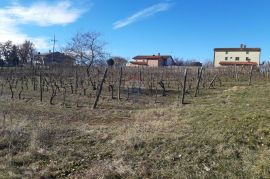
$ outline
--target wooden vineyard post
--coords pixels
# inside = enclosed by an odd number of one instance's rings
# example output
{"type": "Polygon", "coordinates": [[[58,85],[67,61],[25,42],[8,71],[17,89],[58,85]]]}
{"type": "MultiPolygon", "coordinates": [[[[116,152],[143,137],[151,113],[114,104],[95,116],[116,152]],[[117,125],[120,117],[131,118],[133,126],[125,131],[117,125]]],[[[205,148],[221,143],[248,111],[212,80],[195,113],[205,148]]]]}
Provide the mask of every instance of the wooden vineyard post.
{"type": "Polygon", "coordinates": [[[156,84],[155,93],[155,105],[157,102],[158,90],[157,86],[156,84]]]}
{"type": "Polygon", "coordinates": [[[66,104],[66,91],[67,91],[65,86],[61,87],[64,89],[63,94],[63,101],[62,105],[65,106],[66,104]]]}
{"type": "Polygon", "coordinates": [[[127,89],[127,99],[125,100],[129,100],[130,92],[129,86],[127,89]]]}
{"type": "Polygon", "coordinates": [[[186,87],[187,73],[187,67],[184,72],[184,78],[182,92],[182,96],[181,103],[184,104],[186,103],[184,103],[186,91],[186,87]]]}
{"type": "Polygon", "coordinates": [[[57,90],[55,86],[55,84],[51,84],[52,92],[50,99],[50,104],[53,105],[53,103],[54,105],[53,100],[57,94],[56,92],[57,90]]]}
{"type": "Polygon", "coordinates": [[[75,94],[77,94],[78,88],[78,72],[76,67],[75,76],[75,94]]]}
{"type": "Polygon", "coordinates": [[[209,88],[212,88],[210,87],[214,88],[214,85],[216,80],[218,76],[217,73],[212,80],[209,85],[209,88]]]}
{"type": "Polygon", "coordinates": [[[43,99],[43,87],[42,82],[43,84],[42,79],[42,72],[40,72],[39,76],[40,90],[40,100],[42,103],[43,99]]]}
{"type": "Polygon", "coordinates": [[[22,84],[21,89],[19,92],[19,100],[21,100],[21,95],[24,89],[22,84]]]}
{"type": "Polygon", "coordinates": [[[142,72],[140,68],[139,75],[139,93],[141,93],[142,79],[142,72]]]}
{"type": "Polygon", "coordinates": [[[118,99],[120,102],[121,96],[121,90],[122,76],[122,67],[120,67],[119,77],[118,90],[118,99]]]}
{"type": "Polygon", "coordinates": [[[10,80],[9,82],[9,86],[11,93],[11,99],[15,98],[14,97],[14,93],[13,88],[10,80]]]}
{"type": "Polygon", "coordinates": [[[201,67],[199,71],[198,79],[195,92],[194,97],[197,97],[198,91],[199,93],[199,88],[202,75],[203,69],[203,67],[201,67]]]}
{"type": "Polygon", "coordinates": [[[108,67],[106,67],[102,80],[100,84],[96,98],[94,103],[92,107],[92,109],[95,109],[97,105],[98,104],[99,98],[101,94],[103,86],[104,81],[105,83],[106,74],[107,76],[108,67]]]}
{"type": "Polygon", "coordinates": [[[151,73],[151,80],[150,78],[151,82],[151,90],[150,88],[151,92],[151,95],[153,95],[153,84],[154,78],[153,77],[153,73],[151,73]]]}
{"type": "Polygon", "coordinates": [[[248,85],[250,86],[251,84],[251,82],[253,74],[253,65],[252,65],[250,70],[249,83],[248,85]]]}
{"type": "Polygon", "coordinates": [[[111,99],[114,99],[114,85],[109,85],[109,92],[111,92],[111,99]]]}

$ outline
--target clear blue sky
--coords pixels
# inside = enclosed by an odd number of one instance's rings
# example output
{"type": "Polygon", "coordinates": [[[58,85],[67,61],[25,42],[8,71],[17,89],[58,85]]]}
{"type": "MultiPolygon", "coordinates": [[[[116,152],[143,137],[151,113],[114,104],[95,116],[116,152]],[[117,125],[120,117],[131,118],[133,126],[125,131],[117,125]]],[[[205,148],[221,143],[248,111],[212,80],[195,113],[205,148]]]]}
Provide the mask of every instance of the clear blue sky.
{"type": "Polygon", "coordinates": [[[100,32],[104,41],[108,43],[106,46],[107,51],[114,55],[132,58],[134,56],[142,54],[152,54],[160,52],[162,54],[170,54],[175,57],[203,60],[213,58],[213,49],[217,47],[237,47],[242,43],[247,44],[248,47],[258,47],[262,48],[262,57],[261,61],[268,60],[270,55],[270,14],[269,10],[270,4],[269,0],[168,0],[54,0],[40,1],[28,0],[1,0],[0,5],[0,41],[10,39],[17,43],[21,42],[25,38],[30,39],[36,43],[38,48],[42,51],[46,51],[52,47],[51,39],[56,35],[58,47],[64,46],[67,41],[77,32],[94,31],[100,32]]]}

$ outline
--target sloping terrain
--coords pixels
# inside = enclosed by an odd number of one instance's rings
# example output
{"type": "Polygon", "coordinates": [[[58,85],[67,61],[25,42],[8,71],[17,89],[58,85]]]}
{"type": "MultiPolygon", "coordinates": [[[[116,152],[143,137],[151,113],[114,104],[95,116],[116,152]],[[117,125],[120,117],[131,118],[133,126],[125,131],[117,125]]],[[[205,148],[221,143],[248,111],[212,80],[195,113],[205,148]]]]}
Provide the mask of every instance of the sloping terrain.
{"type": "Polygon", "coordinates": [[[67,108],[60,106],[50,106],[37,102],[11,101],[1,98],[0,109],[0,178],[31,178],[35,177],[54,178],[170,178],[222,177],[235,178],[270,178],[270,84],[245,87],[235,87],[225,90],[220,90],[214,94],[201,96],[193,100],[191,104],[181,106],[176,103],[166,107],[158,103],[155,108],[125,109],[118,108],[91,110],[87,107],[81,108],[67,108]]]}

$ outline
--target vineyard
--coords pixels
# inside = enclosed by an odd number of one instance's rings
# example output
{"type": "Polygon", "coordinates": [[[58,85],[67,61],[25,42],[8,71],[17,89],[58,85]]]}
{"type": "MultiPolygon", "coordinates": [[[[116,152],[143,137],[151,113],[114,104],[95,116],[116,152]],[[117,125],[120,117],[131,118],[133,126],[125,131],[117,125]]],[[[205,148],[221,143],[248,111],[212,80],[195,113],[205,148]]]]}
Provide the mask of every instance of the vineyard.
{"type": "Polygon", "coordinates": [[[205,94],[210,93],[211,89],[224,88],[234,86],[251,85],[253,81],[267,80],[269,78],[268,69],[261,73],[256,69],[252,67],[235,67],[219,69],[203,68],[198,68],[194,67],[190,68],[179,67],[159,68],[136,68],[120,67],[116,68],[112,67],[107,68],[95,67],[91,68],[77,67],[68,67],[64,68],[52,66],[44,68],[2,68],[0,72],[1,81],[0,84],[0,94],[3,99],[22,100],[26,102],[40,101],[46,104],[57,105],[61,105],[67,107],[83,107],[96,108],[97,102],[100,96],[103,104],[98,107],[103,108],[113,108],[116,101],[121,101],[121,103],[132,104],[135,110],[139,105],[151,105],[159,103],[164,105],[174,103],[184,104],[189,102],[195,97],[205,94]]]}
{"type": "Polygon", "coordinates": [[[28,67],[0,68],[0,75],[0,173],[0,178],[33,178],[37,177],[54,178],[68,177],[73,178],[156,178],[161,176],[167,178],[178,176],[190,178],[199,177],[265,177],[269,176],[269,124],[268,102],[270,71],[268,67],[257,68],[248,66],[220,68],[184,67],[144,68],[111,66],[107,67],[90,66],[91,68],[79,66],[66,67],[54,66],[45,67],[28,67]]]}

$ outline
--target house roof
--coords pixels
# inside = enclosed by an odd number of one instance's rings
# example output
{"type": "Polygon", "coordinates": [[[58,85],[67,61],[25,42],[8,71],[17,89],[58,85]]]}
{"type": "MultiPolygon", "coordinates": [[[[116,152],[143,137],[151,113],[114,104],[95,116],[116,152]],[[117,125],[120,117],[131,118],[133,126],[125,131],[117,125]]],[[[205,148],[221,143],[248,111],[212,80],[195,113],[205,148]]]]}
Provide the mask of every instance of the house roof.
{"type": "Polygon", "coordinates": [[[223,51],[221,52],[226,51],[251,51],[260,52],[261,50],[261,48],[215,48],[214,51],[223,51]]]}
{"type": "Polygon", "coordinates": [[[222,61],[218,64],[226,66],[227,65],[251,65],[249,66],[253,65],[255,66],[259,65],[255,62],[232,62],[222,61]]]}
{"type": "Polygon", "coordinates": [[[74,63],[75,61],[76,60],[72,57],[63,53],[57,52],[53,52],[55,53],[50,53],[46,55],[44,55],[44,62],[45,64],[54,63],[74,63]]]}
{"type": "Polygon", "coordinates": [[[136,56],[132,59],[143,59],[154,60],[158,60],[165,59],[165,60],[169,58],[172,58],[172,56],[168,55],[144,55],[140,56],[136,56]]]}

